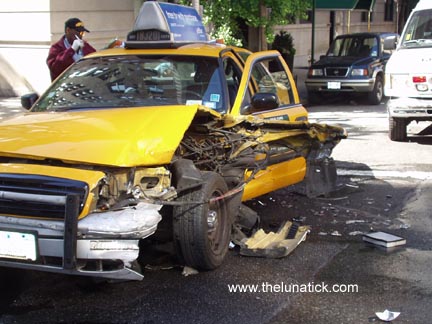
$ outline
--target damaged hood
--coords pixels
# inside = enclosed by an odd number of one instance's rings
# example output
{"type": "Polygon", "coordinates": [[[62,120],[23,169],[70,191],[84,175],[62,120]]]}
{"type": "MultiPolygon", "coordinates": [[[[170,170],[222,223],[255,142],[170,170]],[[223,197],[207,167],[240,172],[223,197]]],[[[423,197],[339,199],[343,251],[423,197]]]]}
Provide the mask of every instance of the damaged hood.
{"type": "Polygon", "coordinates": [[[150,108],[127,108],[104,110],[58,112],[25,113],[3,121],[0,125],[0,156],[40,159],[55,159],[72,162],[118,166],[157,165],[169,163],[175,151],[198,110],[198,105],[191,106],[169,106],[150,108]]]}

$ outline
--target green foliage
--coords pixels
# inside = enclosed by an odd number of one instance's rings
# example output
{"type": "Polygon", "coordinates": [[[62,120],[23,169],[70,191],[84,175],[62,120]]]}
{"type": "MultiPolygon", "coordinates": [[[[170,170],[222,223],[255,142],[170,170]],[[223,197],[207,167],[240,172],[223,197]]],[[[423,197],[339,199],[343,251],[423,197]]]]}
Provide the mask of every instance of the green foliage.
{"type": "MultiPolygon", "coordinates": [[[[274,37],[273,26],[286,24],[291,22],[293,17],[303,17],[308,9],[312,8],[312,0],[218,0],[213,0],[203,1],[200,2],[204,9],[204,16],[208,17],[208,21],[214,26],[214,31],[210,32],[212,36],[225,33],[228,31],[231,38],[241,40],[241,33],[239,21],[244,21],[248,26],[255,27],[264,27],[266,32],[267,41],[271,43],[274,37]],[[260,17],[260,9],[261,5],[265,7],[269,13],[268,17],[260,17]],[[222,33],[220,30],[224,30],[222,33]]],[[[191,5],[191,1],[181,0],[181,4],[191,5]]]]}
{"type": "Polygon", "coordinates": [[[272,44],[271,48],[278,51],[283,54],[286,54],[290,56],[294,56],[296,52],[291,34],[285,31],[280,31],[280,33],[276,35],[272,44]]]}
{"type": "MultiPolygon", "coordinates": [[[[244,45],[243,44],[242,40],[237,37],[234,36],[232,31],[229,25],[223,25],[218,28],[210,31],[210,35],[212,39],[223,39],[225,44],[235,46],[241,47],[244,45]]],[[[208,23],[208,17],[204,17],[203,19],[203,23],[207,25],[208,23]]]]}

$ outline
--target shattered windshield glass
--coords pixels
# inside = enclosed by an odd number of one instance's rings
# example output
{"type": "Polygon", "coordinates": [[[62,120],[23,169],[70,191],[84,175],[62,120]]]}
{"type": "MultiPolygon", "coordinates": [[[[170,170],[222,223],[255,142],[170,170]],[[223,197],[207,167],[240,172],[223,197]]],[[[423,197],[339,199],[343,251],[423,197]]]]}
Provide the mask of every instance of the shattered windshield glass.
{"type": "Polygon", "coordinates": [[[414,13],[409,22],[402,37],[402,42],[401,46],[407,48],[428,47],[432,47],[432,10],[423,10],[414,13]]]}
{"type": "Polygon", "coordinates": [[[327,54],[329,56],[345,57],[344,56],[358,57],[377,56],[378,50],[378,43],[375,37],[354,36],[350,37],[340,37],[335,39],[330,48],[327,54]]]}
{"type": "Polygon", "coordinates": [[[76,109],[86,109],[175,105],[182,105],[201,104],[219,111],[223,111],[225,107],[223,85],[217,58],[193,56],[150,56],[126,55],[124,56],[88,58],[75,63],[67,72],[54,82],[32,109],[32,111],[62,111],[76,109]]]}

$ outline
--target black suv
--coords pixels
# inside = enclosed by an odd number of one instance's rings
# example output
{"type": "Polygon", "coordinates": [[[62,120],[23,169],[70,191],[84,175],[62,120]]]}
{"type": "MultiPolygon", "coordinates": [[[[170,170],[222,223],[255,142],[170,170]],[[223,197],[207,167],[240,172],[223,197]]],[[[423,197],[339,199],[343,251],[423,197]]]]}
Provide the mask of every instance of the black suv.
{"type": "Polygon", "coordinates": [[[321,56],[319,60],[310,67],[307,78],[305,82],[308,93],[308,99],[310,103],[316,103],[320,101],[323,94],[328,93],[338,94],[342,92],[355,93],[363,93],[367,94],[368,103],[372,105],[377,105],[382,101],[383,95],[384,67],[392,52],[384,50],[384,41],[389,38],[394,38],[396,42],[399,35],[392,33],[374,33],[368,32],[343,35],[336,37],[326,55],[321,56]]]}

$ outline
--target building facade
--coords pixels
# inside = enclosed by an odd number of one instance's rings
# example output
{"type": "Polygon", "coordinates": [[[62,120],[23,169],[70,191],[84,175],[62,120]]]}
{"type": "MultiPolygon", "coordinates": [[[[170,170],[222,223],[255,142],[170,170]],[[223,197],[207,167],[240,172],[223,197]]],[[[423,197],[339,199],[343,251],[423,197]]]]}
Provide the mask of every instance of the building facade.
{"type": "MultiPolygon", "coordinates": [[[[76,0],[72,1],[58,0],[0,0],[0,96],[18,96],[30,92],[43,92],[51,82],[46,61],[50,45],[58,40],[64,34],[64,23],[68,18],[79,17],[90,31],[85,37],[97,50],[102,49],[114,38],[124,39],[133,26],[135,18],[144,0],[76,0]]],[[[374,31],[395,31],[397,24],[395,17],[397,16],[395,0],[376,0],[371,19],[369,23],[367,12],[353,11],[332,11],[318,10],[315,15],[315,31],[314,54],[315,60],[327,50],[330,41],[335,35],[369,30],[374,31]],[[389,7],[393,8],[390,14],[389,7]]],[[[275,33],[284,30],[292,34],[296,51],[295,66],[306,66],[310,64],[312,48],[311,38],[312,32],[312,24],[310,20],[302,21],[298,20],[294,25],[276,26],[275,33]]]]}

